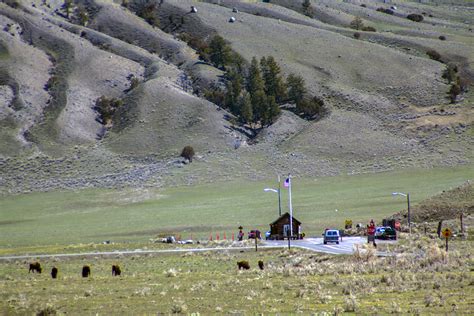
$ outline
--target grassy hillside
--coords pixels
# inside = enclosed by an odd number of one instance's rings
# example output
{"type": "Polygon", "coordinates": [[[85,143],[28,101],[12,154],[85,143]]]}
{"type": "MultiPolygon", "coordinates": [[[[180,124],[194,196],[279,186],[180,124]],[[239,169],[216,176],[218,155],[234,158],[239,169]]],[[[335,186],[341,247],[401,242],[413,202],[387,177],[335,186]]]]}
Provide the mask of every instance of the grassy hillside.
{"type": "Polygon", "coordinates": [[[406,1],[399,3],[393,16],[375,10],[383,4],[368,0],[365,7],[344,1],[315,0],[311,2],[316,12],[313,18],[302,15],[302,1],[275,0],[268,4],[258,1],[157,1],[147,20],[142,17],[143,2],[130,0],[127,5],[109,0],[74,2],[72,12],[69,16],[60,1],[20,0],[16,8],[0,2],[0,41],[2,49],[0,68],[3,78],[0,112],[0,152],[1,194],[70,189],[132,187],[161,187],[241,179],[263,180],[276,173],[290,173],[303,177],[369,173],[418,168],[451,167],[470,164],[472,160],[472,124],[474,117],[472,81],[473,41],[469,8],[462,6],[423,4],[406,1]],[[283,108],[281,116],[252,139],[227,111],[203,99],[204,92],[214,84],[223,86],[225,71],[203,61],[193,47],[208,43],[215,34],[222,36],[247,63],[254,57],[273,55],[280,65],[283,77],[295,72],[305,79],[308,91],[324,100],[329,114],[319,121],[304,120],[283,108]],[[459,75],[468,85],[455,104],[449,104],[447,93],[454,83],[442,78],[449,62],[456,63],[459,75]],[[96,100],[101,96],[122,100],[112,120],[106,126],[95,108],[96,100]],[[185,145],[196,147],[196,163],[184,166],[177,156],[185,145]],[[375,27],[377,32],[360,31],[358,40],[349,24],[356,17],[361,17],[365,25],[375,27]],[[405,18],[410,12],[424,15],[424,22],[416,23],[405,18]],[[442,57],[434,61],[425,53],[435,49],[442,57]],[[187,37],[195,40],[192,45],[179,39],[187,37]],[[197,13],[190,13],[191,4],[199,8],[197,13]],[[235,16],[235,23],[229,23],[230,16],[235,16]]]}
{"type": "MultiPolygon", "coordinates": [[[[472,182],[466,182],[460,186],[449,190],[445,190],[441,193],[422,201],[415,207],[411,211],[413,221],[418,222],[428,222],[442,220],[458,219],[461,214],[468,216],[474,212],[474,190],[472,182]]],[[[405,216],[407,212],[403,212],[401,215],[405,216]]]]}

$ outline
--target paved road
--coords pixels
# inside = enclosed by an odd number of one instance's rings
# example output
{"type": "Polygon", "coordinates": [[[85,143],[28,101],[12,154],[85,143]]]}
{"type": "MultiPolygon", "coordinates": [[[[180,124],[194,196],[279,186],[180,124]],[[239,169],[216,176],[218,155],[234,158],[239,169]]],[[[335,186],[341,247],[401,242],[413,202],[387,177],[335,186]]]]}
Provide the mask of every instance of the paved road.
{"type": "MultiPolygon", "coordinates": [[[[67,254],[44,254],[30,255],[8,256],[0,257],[0,260],[12,260],[38,258],[69,257],[82,257],[105,256],[124,255],[157,254],[188,252],[220,251],[227,250],[235,251],[253,249],[254,247],[216,247],[212,248],[190,248],[159,250],[146,250],[138,249],[127,251],[118,251],[120,250],[105,252],[71,253],[67,254]]],[[[366,237],[344,237],[340,244],[331,244],[323,245],[323,238],[307,238],[303,240],[295,240],[291,241],[291,247],[298,248],[302,248],[317,252],[332,254],[336,255],[353,253],[355,244],[362,244],[367,242],[366,237]]],[[[259,248],[283,248],[288,247],[288,241],[266,241],[264,245],[260,245],[259,248]]],[[[387,256],[387,253],[378,252],[377,255],[382,256],[387,256]]],[[[392,243],[395,241],[377,241],[377,243],[381,243],[388,242],[392,243]]]]}
{"type": "MultiPolygon", "coordinates": [[[[362,244],[367,242],[367,238],[361,237],[343,237],[343,240],[339,244],[331,243],[324,245],[323,238],[308,238],[301,240],[296,240],[290,242],[293,247],[303,248],[317,252],[332,254],[352,254],[354,250],[354,244],[362,244]]],[[[266,241],[270,245],[278,245],[283,247],[288,245],[288,240],[284,241],[266,241]]]]}

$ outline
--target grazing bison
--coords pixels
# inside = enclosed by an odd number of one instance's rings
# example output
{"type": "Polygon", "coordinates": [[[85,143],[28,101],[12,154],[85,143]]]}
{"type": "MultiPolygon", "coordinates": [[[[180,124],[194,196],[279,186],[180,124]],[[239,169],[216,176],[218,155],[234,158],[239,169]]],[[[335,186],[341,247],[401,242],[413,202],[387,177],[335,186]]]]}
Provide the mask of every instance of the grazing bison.
{"type": "Polygon", "coordinates": [[[82,271],[82,277],[84,277],[85,278],[90,276],[91,272],[91,270],[89,266],[88,265],[84,265],[86,266],[83,266],[82,271]]]}
{"type": "Polygon", "coordinates": [[[258,260],[258,265],[261,270],[264,270],[264,262],[260,260],[259,262],[258,260]]]}
{"type": "Polygon", "coordinates": [[[51,271],[51,275],[53,279],[56,279],[57,278],[58,270],[56,267],[53,267],[51,271]]]}
{"type": "Polygon", "coordinates": [[[42,268],[40,263],[38,262],[33,262],[35,263],[30,263],[29,268],[29,273],[33,271],[33,273],[38,272],[36,273],[40,273],[42,272],[42,268]]]}
{"type": "Polygon", "coordinates": [[[120,276],[121,274],[121,270],[119,266],[120,265],[112,265],[112,276],[120,276]]]}
{"type": "Polygon", "coordinates": [[[249,265],[248,261],[239,261],[238,263],[237,261],[238,268],[239,270],[243,269],[247,270],[250,269],[250,265],[249,265]]]}

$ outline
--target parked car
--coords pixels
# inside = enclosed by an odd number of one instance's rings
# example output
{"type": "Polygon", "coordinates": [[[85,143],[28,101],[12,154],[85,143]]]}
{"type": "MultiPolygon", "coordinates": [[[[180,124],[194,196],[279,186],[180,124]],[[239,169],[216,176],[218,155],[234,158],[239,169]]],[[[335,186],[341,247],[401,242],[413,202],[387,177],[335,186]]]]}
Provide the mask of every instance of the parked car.
{"type": "Polygon", "coordinates": [[[380,226],[378,227],[376,227],[375,234],[376,235],[374,235],[376,239],[381,239],[382,236],[386,228],[387,227],[380,226]]]}
{"type": "Polygon", "coordinates": [[[391,240],[395,240],[397,239],[397,235],[396,230],[391,227],[385,227],[385,229],[380,239],[391,240]]]}
{"type": "Polygon", "coordinates": [[[265,239],[267,240],[271,239],[271,231],[266,231],[265,234],[265,239]]]}
{"type": "Polygon", "coordinates": [[[261,232],[258,230],[251,230],[248,234],[248,238],[250,239],[254,239],[256,238],[261,239],[261,232]]]}
{"type": "Polygon", "coordinates": [[[328,229],[322,234],[323,236],[323,243],[326,244],[329,242],[334,242],[337,244],[339,244],[340,235],[339,230],[329,229],[328,229]]]}

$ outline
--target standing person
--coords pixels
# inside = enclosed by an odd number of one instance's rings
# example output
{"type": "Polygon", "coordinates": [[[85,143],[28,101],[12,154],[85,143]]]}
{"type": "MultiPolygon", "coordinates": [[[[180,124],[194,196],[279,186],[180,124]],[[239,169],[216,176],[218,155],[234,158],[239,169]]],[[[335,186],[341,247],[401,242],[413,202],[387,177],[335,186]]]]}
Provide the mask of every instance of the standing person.
{"type": "Polygon", "coordinates": [[[241,226],[239,226],[238,241],[242,241],[244,236],[243,229],[243,227],[241,226]]]}
{"type": "Polygon", "coordinates": [[[372,218],[368,226],[367,227],[367,231],[368,243],[370,243],[372,241],[374,244],[375,247],[375,224],[372,218]]]}

